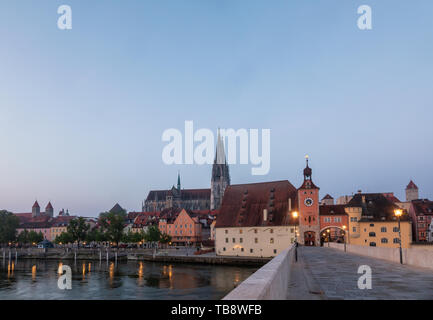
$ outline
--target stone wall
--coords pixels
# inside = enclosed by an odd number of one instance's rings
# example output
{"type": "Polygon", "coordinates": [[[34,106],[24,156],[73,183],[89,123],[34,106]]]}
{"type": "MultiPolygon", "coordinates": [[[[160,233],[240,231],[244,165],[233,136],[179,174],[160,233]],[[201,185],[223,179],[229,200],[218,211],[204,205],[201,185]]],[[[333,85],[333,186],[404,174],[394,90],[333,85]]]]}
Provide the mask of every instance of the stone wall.
{"type": "MultiPolygon", "coordinates": [[[[433,246],[412,246],[411,248],[402,248],[403,258],[403,263],[409,265],[426,268],[433,269],[433,246]]],[[[376,247],[353,245],[348,244],[346,250],[351,253],[368,256],[373,258],[382,259],[390,261],[399,263],[400,259],[399,248],[390,248],[376,247]]],[[[340,250],[344,250],[344,244],[336,243],[330,243],[330,248],[335,248],[340,250]]]]}
{"type": "Polygon", "coordinates": [[[291,246],[273,259],[245,280],[235,289],[228,294],[223,300],[283,300],[287,299],[289,279],[289,270],[294,251],[293,248],[293,244],[291,246]]]}

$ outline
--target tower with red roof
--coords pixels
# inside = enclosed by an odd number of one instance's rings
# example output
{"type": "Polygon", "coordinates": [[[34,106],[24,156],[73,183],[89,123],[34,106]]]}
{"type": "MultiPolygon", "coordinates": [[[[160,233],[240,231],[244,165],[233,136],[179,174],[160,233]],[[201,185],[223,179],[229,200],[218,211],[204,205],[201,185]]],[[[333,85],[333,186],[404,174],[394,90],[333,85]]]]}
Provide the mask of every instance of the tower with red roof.
{"type": "Polygon", "coordinates": [[[46,207],[45,210],[45,215],[52,217],[53,217],[54,213],[54,210],[52,205],[51,202],[49,202],[46,207]]]}
{"type": "Polygon", "coordinates": [[[40,207],[37,201],[35,201],[34,205],[32,207],[32,217],[36,217],[40,216],[40,207]]]}
{"type": "Polygon", "coordinates": [[[411,179],[405,190],[406,192],[406,201],[411,201],[419,199],[419,191],[417,186],[411,179]]]}
{"type": "Polygon", "coordinates": [[[319,237],[320,235],[319,202],[319,188],[312,182],[312,170],[308,164],[308,156],[306,156],[306,167],[304,170],[304,181],[302,185],[298,190],[299,229],[299,233],[298,242],[304,245],[311,246],[315,246],[320,245],[319,237]]]}

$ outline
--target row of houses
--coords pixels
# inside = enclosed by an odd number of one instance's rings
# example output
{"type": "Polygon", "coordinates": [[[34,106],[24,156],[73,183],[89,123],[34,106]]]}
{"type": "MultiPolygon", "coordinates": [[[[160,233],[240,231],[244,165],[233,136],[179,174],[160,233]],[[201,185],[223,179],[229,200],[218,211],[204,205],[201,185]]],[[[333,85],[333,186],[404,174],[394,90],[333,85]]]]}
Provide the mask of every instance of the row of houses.
{"type": "Polygon", "coordinates": [[[235,185],[227,186],[215,225],[215,246],[217,255],[240,256],[256,256],[271,257],[277,255],[296,241],[305,246],[318,246],[330,241],[335,241],[364,246],[397,248],[401,246],[407,248],[415,244],[433,242],[433,202],[426,199],[418,199],[418,187],[411,181],[406,188],[406,201],[401,201],[391,193],[364,193],[360,191],[354,195],[340,197],[336,204],[331,196],[327,195],[319,202],[319,188],[312,182],[312,170],[306,161],[303,184],[297,189],[288,180],[260,183],[235,185]]]}

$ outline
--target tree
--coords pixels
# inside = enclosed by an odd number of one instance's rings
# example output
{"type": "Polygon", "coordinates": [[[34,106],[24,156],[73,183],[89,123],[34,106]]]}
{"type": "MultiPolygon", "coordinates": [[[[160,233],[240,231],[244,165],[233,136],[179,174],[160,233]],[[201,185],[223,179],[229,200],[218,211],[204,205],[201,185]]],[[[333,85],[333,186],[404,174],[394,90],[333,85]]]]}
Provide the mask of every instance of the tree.
{"type": "Polygon", "coordinates": [[[160,239],[160,243],[163,244],[167,244],[171,242],[172,238],[170,235],[163,233],[162,235],[161,233],[160,239]]]}
{"type": "Polygon", "coordinates": [[[58,244],[62,243],[63,244],[71,243],[74,242],[73,236],[69,233],[67,232],[63,232],[55,238],[54,242],[58,244]]]}
{"type": "Polygon", "coordinates": [[[88,225],[83,217],[79,217],[71,220],[67,228],[67,232],[72,236],[72,241],[77,241],[78,245],[80,245],[80,242],[86,239],[86,236],[90,226],[88,225]]]}
{"type": "Polygon", "coordinates": [[[0,243],[6,243],[17,240],[16,239],[16,231],[19,225],[19,218],[12,213],[5,210],[1,210],[3,211],[0,211],[0,243]]]}
{"type": "Polygon", "coordinates": [[[38,243],[42,241],[43,241],[44,237],[42,233],[42,232],[37,233],[37,232],[33,230],[28,233],[28,241],[31,243],[38,243]]]}
{"type": "Polygon", "coordinates": [[[97,228],[93,228],[90,232],[87,233],[86,240],[88,242],[98,242],[107,241],[107,235],[101,230],[97,228]]]}
{"type": "Polygon", "coordinates": [[[152,242],[159,242],[161,238],[161,232],[157,226],[150,226],[146,232],[145,231],[144,237],[145,241],[152,242]]]}
{"type": "Polygon", "coordinates": [[[20,233],[17,238],[17,241],[20,243],[26,244],[30,242],[29,237],[29,231],[25,229],[25,230],[20,233]]]}
{"type": "Polygon", "coordinates": [[[125,210],[120,210],[115,212],[111,211],[100,214],[99,220],[100,224],[105,232],[107,237],[109,241],[115,242],[117,246],[124,236],[123,229],[124,229],[125,221],[127,216],[125,210]]]}

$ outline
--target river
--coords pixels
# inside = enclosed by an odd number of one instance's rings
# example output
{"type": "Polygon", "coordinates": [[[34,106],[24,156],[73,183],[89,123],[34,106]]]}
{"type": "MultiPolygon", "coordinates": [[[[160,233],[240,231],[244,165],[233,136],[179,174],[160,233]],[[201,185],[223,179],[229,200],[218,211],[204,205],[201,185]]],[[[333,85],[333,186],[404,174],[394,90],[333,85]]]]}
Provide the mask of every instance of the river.
{"type": "Polygon", "coordinates": [[[196,264],[173,264],[153,262],[128,261],[115,263],[111,262],[87,261],[64,261],[63,264],[71,266],[72,272],[72,290],[62,290],[58,288],[59,268],[63,262],[51,260],[30,260],[24,259],[11,262],[0,259],[0,300],[13,299],[39,299],[48,300],[55,299],[66,300],[141,299],[176,300],[221,299],[237,285],[258,269],[254,267],[247,267],[212,265],[196,264]]]}

